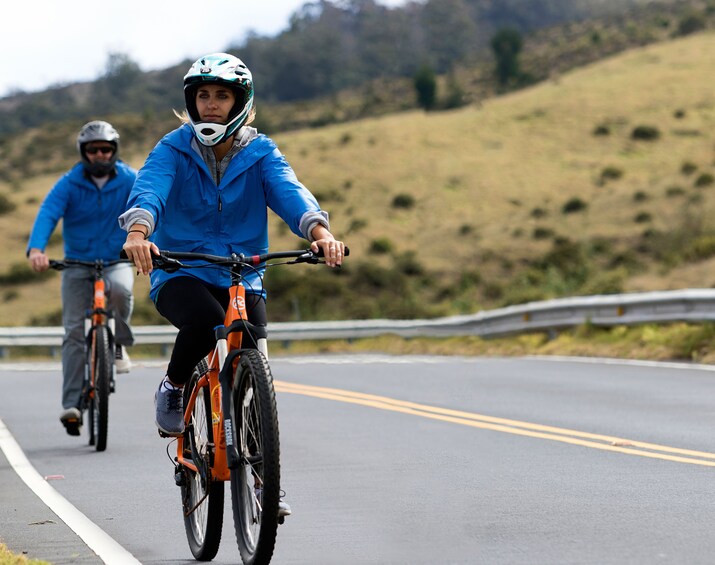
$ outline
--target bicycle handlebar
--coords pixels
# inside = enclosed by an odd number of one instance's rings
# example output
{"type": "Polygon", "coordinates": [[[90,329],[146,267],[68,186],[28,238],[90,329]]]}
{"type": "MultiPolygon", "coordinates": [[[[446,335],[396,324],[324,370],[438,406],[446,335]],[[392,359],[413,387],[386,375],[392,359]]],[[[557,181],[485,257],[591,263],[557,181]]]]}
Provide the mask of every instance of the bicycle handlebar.
{"type": "MultiPolygon", "coordinates": [[[[323,256],[322,249],[315,253],[310,249],[305,250],[299,250],[272,252],[256,255],[234,254],[230,256],[220,256],[196,252],[176,252],[164,250],[160,250],[159,255],[152,255],[152,263],[154,268],[170,272],[186,267],[190,268],[196,265],[187,265],[181,262],[187,260],[198,260],[213,264],[235,267],[240,266],[257,266],[274,259],[294,259],[293,263],[306,263],[317,264],[323,256]]],[[[345,256],[349,256],[349,248],[345,247],[345,256]]],[[[123,249],[120,256],[126,259],[126,254],[123,249]]]]}
{"type": "Polygon", "coordinates": [[[60,271],[66,268],[77,266],[81,266],[95,268],[100,265],[104,267],[109,267],[121,263],[130,263],[129,259],[123,258],[107,261],[100,259],[93,261],[86,261],[74,259],[68,259],[56,260],[50,259],[49,264],[50,268],[60,271]]]}

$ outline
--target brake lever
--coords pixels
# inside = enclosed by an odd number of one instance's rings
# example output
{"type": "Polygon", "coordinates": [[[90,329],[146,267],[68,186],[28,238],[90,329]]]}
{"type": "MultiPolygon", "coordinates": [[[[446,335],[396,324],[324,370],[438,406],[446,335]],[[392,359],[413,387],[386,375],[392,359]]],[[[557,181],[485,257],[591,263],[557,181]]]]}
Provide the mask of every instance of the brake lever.
{"type": "Polygon", "coordinates": [[[159,255],[152,258],[152,263],[155,268],[162,270],[168,273],[172,273],[177,271],[184,266],[179,260],[166,257],[167,256],[159,255]]]}

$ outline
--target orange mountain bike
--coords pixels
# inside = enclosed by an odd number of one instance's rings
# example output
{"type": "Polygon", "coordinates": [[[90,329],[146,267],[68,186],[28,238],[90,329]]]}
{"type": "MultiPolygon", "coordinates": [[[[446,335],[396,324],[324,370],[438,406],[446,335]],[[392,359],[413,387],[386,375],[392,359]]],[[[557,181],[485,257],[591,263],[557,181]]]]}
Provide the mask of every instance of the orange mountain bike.
{"type": "Polygon", "coordinates": [[[114,319],[112,311],[106,308],[104,268],[127,261],[122,259],[109,261],[98,260],[92,261],[85,261],[70,259],[50,260],[50,267],[57,270],[74,267],[88,267],[94,269],[94,286],[92,307],[87,311],[85,322],[85,350],[86,354],[85,373],[80,402],[80,412],[88,411],[89,445],[94,445],[97,451],[105,451],[107,444],[109,401],[109,396],[114,390],[115,354],[114,327],[114,319]]]}
{"type": "Polygon", "coordinates": [[[217,554],[222,532],[225,482],[230,481],[234,526],[240,554],[245,565],[269,564],[273,554],[278,526],[284,520],[279,515],[280,489],[280,444],[276,402],[272,376],[267,357],[266,330],[248,322],[245,305],[245,289],[242,282],[244,270],[264,265],[271,267],[279,264],[320,263],[319,256],[308,249],[248,256],[234,254],[226,257],[198,253],[162,251],[154,260],[154,268],[170,271],[186,268],[224,268],[230,270],[232,281],[229,304],[223,325],[215,327],[215,348],[195,369],[184,390],[184,412],[185,432],[177,441],[174,475],[177,485],[181,487],[183,512],[187,537],[192,553],[197,560],[210,560],[217,554]],[[245,337],[256,348],[242,348],[245,337]],[[293,259],[280,263],[266,263],[277,259],[293,259]]]}

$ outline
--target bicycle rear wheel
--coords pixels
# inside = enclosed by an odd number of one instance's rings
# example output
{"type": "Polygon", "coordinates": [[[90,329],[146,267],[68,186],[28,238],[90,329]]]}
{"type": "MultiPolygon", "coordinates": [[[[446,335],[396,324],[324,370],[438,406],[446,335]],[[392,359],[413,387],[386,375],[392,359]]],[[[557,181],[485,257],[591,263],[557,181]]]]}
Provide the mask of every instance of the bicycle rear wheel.
{"type": "Polygon", "coordinates": [[[235,428],[233,436],[238,442],[240,462],[237,468],[231,470],[231,487],[233,516],[238,546],[244,565],[255,565],[269,563],[274,550],[278,521],[278,508],[280,497],[280,477],[278,419],[272,376],[266,358],[257,350],[248,350],[242,354],[234,377],[231,402],[232,418],[235,428]]]}
{"type": "Polygon", "coordinates": [[[104,326],[97,326],[93,328],[88,357],[89,379],[88,421],[90,438],[88,443],[95,446],[96,451],[105,451],[107,443],[108,423],[108,409],[111,379],[112,375],[112,360],[108,328],[104,326]]]}
{"type": "MultiPolygon", "coordinates": [[[[217,553],[221,539],[224,503],[224,481],[212,481],[210,468],[213,458],[214,441],[212,423],[212,414],[209,387],[204,385],[198,391],[190,422],[186,429],[184,436],[185,445],[190,451],[189,455],[199,472],[186,467],[182,467],[181,487],[185,526],[187,537],[193,556],[198,560],[211,560],[217,553]]],[[[199,371],[195,370],[189,383],[184,392],[184,401],[186,406],[190,395],[200,375],[199,371]]]]}

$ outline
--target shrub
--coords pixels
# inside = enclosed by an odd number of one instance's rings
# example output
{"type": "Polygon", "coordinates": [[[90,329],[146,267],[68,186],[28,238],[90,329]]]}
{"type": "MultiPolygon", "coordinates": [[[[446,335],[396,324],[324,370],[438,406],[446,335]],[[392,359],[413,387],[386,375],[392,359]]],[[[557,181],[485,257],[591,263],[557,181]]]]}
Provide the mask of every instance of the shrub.
{"type": "Polygon", "coordinates": [[[546,216],[548,214],[546,210],[542,208],[538,207],[533,209],[532,210],[530,214],[532,218],[542,218],[546,216]]]}
{"type": "Polygon", "coordinates": [[[391,241],[387,238],[376,238],[370,243],[369,250],[371,253],[382,254],[390,253],[393,249],[393,245],[391,241]]]}
{"type": "Polygon", "coordinates": [[[368,225],[367,220],[360,218],[355,218],[351,220],[351,221],[347,229],[347,233],[354,233],[360,231],[368,225]]]}
{"type": "Polygon", "coordinates": [[[458,233],[463,236],[468,235],[474,231],[474,227],[470,224],[462,224],[459,228],[458,233]]]}
{"type": "Polygon", "coordinates": [[[635,216],[634,221],[637,223],[646,223],[652,221],[652,216],[650,213],[646,212],[640,212],[635,216]]]}
{"type": "Polygon", "coordinates": [[[397,208],[408,209],[413,207],[415,203],[415,198],[411,195],[407,194],[399,194],[394,197],[392,203],[392,208],[397,208]]]}
{"type": "Polygon", "coordinates": [[[701,188],[712,185],[715,181],[715,177],[710,173],[703,173],[699,175],[694,184],[695,187],[701,188]]]}
{"type": "Polygon", "coordinates": [[[681,109],[677,109],[673,114],[676,119],[680,119],[684,118],[686,114],[685,110],[681,109]]]}
{"type": "Polygon", "coordinates": [[[647,200],[648,200],[648,195],[646,192],[642,191],[636,191],[638,192],[634,193],[633,198],[634,202],[643,202],[647,200]]]}
{"type": "Polygon", "coordinates": [[[683,195],[686,191],[681,187],[676,185],[672,185],[674,186],[667,187],[665,192],[667,197],[674,197],[683,195]]]}
{"type": "Polygon", "coordinates": [[[660,132],[658,128],[653,126],[644,125],[640,125],[635,127],[632,131],[631,135],[632,139],[638,140],[649,141],[654,141],[660,138],[660,132]]]}
{"type": "Polygon", "coordinates": [[[609,126],[604,124],[600,124],[602,125],[597,125],[594,129],[592,133],[595,136],[606,136],[610,135],[611,131],[609,126]]]}
{"type": "Polygon", "coordinates": [[[685,175],[689,175],[695,172],[698,168],[696,164],[689,161],[687,161],[682,163],[681,168],[681,173],[685,175]]]}
{"type": "Polygon", "coordinates": [[[704,29],[706,25],[705,19],[699,14],[692,13],[685,16],[678,22],[677,35],[683,36],[691,34],[704,29]]]}
{"type": "Polygon", "coordinates": [[[685,260],[696,261],[703,260],[711,257],[715,255],[715,235],[703,235],[693,240],[684,252],[685,260]]]}
{"type": "Polygon", "coordinates": [[[623,177],[624,172],[621,168],[614,166],[606,166],[601,171],[599,179],[602,184],[608,181],[613,180],[617,180],[623,177]]]}
{"type": "Polygon", "coordinates": [[[587,203],[581,199],[577,197],[573,197],[564,204],[562,208],[562,213],[566,214],[578,212],[584,210],[588,207],[587,203]]]}
{"type": "Polygon", "coordinates": [[[535,240],[541,240],[548,239],[554,236],[554,232],[551,228],[538,227],[533,230],[532,237],[535,240]]]}
{"type": "Polygon", "coordinates": [[[0,193],[0,215],[8,213],[14,211],[16,207],[15,203],[10,200],[6,194],[0,193]]]}

